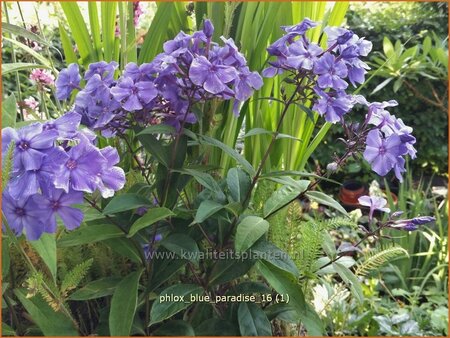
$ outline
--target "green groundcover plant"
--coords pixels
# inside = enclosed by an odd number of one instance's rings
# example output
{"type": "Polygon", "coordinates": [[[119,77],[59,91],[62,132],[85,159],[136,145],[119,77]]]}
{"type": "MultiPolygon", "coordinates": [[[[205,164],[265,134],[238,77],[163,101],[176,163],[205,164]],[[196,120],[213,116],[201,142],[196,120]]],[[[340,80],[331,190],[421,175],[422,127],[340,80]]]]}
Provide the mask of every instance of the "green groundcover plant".
{"type": "MultiPolygon", "coordinates": [[[[54,91],[56,102],[41,115],[15,126],[16,108],[2,110],[14,122],[2,129],[2,210],[4,274],[8,274],[9,244],[26,264],[24,285],[3,285],[10,290],[4,300],[9,319],[3,325],[9,333],[32,334],[24,325],[23,317],[37,325],[39,334],[60,336],[101,334],[117,336],[144,335],[277,335],[273,321],[287,319],[300,324],[300,332],[309,335],[326,335],[324,323],[305,296],[311,293],[306,282],[314,272],[332,268],[351,289],[358,301],[364,302],[359,276],[366,272],[349,270],[344,257],[366,240],[382,238],[384,230],[414,231],[434,221],[434,217],[417,215],[404,219],[400,210],[389,210],[385,198],[364,195],[358,201],[369,210],[367,225],[360,227],[360,239],[336,251],[330,236],[324,240],[323,250],[330,255],[308,274],[303,274],[288,254],[272,243],[267,235],[272,218],[300,199],[309,199],[336,211],[342,216],[331,221],[337,224],[352,223],[345,209],[330,196],[317,189],[319,183],[341,169],[350,157],[367,161],[378,175],[383,176],[392,171],[400,181],[405,173],[405,156],[416,157],[412,129],[387,111],[396,101],[368,102],[362,95],[350,94],[351,88],[364,82],[368,66],[363,60],[372,48],[371,43],[347,29],[331,26],[322,28],[319,44],[312,42],[309,33],[318,23],[306,18],[295,25],[281,27],[282,35],[267,48],[269,58],[262,73],[248,67],[246,57],[230,37],[215,39],[213,22],[205,18],[202,29],[189,34],[183,31],[163,44],[163,52],[142,64],[102,61],[81,65],[73,62],[60,71],[56,80],[46,69],[34,69],[30,74],[40,92],[54,91]],[[284,120],[289,120],[292,106],[301,107],[311,120],[320,118],[331,124],[341,124],[345,131],[345,151],[333,157],[325,170],[312,173],[292,170],[263,170],[275,144],[283,139],[297,139],[279,130],[284,120]],[[268,134],[270,141],[258,165],[254,167],[236,150],[210,134],[215,106],[229,100],[236,119],[254,93],[264,87],[264,78],[282,77],[282,84],[272,96],[258,98],[283,107],[274,129],[253,128],[245,133],[245,138],[268,134]],[[104,241],[118,255],[125,257],[128,265],[122,277],[107,275],[79,286],[98,257],[94,256],[70,269],[62,276],[57,273],[56,248],[90,247],[104,241]],[[208,158],[213,148],[220,148],[235,164],[223,174],[208,158]],[[259,189],[271,181],[277,188],[267,196],[260,207],[255,203],[259,189]],[[358,124],[351,121],[351,109],[357,105],[368,109],[364,121],[358,124]],[[30,248],[39,254],[46,267],[39,270],[29,252],[30,248]]],[[[309,227],[326,226],[328,221],[310,221],[309,227]]]]}

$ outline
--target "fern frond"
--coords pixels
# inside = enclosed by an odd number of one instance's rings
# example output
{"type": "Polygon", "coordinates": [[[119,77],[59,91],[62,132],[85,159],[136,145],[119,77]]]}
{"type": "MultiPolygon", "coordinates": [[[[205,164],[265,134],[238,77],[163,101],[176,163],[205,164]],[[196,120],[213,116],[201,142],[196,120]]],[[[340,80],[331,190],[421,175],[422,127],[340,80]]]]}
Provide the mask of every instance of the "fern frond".
{"type": "Polygon", "coordinates": [[[15,142],[13,141],[12,140],[8,146],[6,155],[4,159],[3,160],[3,164],[2,173],[3,171],[2,180],[2,191],[4,190],[8,183],[10,179],[11,174],[13,165],[13,155],[15,147],[15,142]]]}
{"type": "Polygon", "coordinates": [[[370,253],[366,255],[362,263],[358,264],[356,271],[355,270],[355,275],[360,276],[367,276],[371,272],[378,269],[385,264],[390,260],[394,258],[397,258],[402,255],[409,256],[407,251],[401,247],[397,246],[394,246],[374,253],[370,253]]]}
{"type": "Polygon", "coordinates": [[[45,288],[44,283],[44,278],[42,272],[35,273],[26,280],[27,293],[26,298],[32,298],[39,293],[46,302],[56,313],[60,308],[59,301],[45,288]]]}
{"type": "Polygon", "coordinates": [[[344,227],[356,228],[357,227],[357,223],[352,220],[351,218],[341,217],[335,217],[333,218],[321,221],[321,224],[324,230],[329,230],[344,227]]]}
{"type": "Polygon", "coordinates": [[[75,289],[87,274],[93,262],[92,257],[74,267],[71,271],[66,274],[61,285],[61,296],[66,297],[69,291],[75,289]]]}

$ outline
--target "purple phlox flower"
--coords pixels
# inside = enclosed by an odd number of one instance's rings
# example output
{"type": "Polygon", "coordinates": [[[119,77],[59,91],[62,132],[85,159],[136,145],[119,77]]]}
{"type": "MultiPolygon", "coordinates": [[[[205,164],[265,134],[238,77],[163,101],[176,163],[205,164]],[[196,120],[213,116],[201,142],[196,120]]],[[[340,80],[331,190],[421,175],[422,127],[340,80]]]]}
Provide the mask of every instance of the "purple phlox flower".
{"type": "Polygon", "coordinates": [[[15,129],[9,127],[2,129],[2,157],[6,156],[6,152],[11,141],[15,141],[14,162],[14,170],[34,170],[39,169],[42,163],[43,159],[46,155],[42,151],[46,150],[53,147],[55,141],[58,136],[58,132],[54,130],[43,130],[43,125],[39,123],[36,123],[26,126],[16,131],[15,129]]]}
{"type": "Polygon", "coordinates": [[[388,224],[389,227],[403,230],[408,231],[413,231],[418,230],[419,226],[435,222],[436,218],[429,216],[420,216],[412,219],[400,220],[392,222],[388,224]]]}
{"type": "MultiPolygon", "coordinates": [[[[231,38],[226,39],[226,38],[222,36],[221,39],[224,43],[224,47],[217,47],[217,58],[220,59],[222,64],[229,66],[233,66],[237,68],[246,66],[247,62],[243,54],[239,52],[238,48],[235,43],[233,39],[231,38]]],[[[215,59],[212,56],[211,59],[215,59]]]]}
{"type": "Polygon", "coordinates": [[[400,138],[403,143],[406,147],[407,151],[407,154],[411,156],[412,159],[415,159],[417,151],[413,145],[416,143],[416,138],[412,135],[413,129],[412,127],[406,126],[402,120],[403,119],[397,118],[396,118],[392,128],[395,134],[399,135],[400,138]]]}
{"type": "Polygon", "coordinates": [[[62,70],[59,74],[55,84],[56,86],[56,98],[59,100],[64,100],[70,97],[71,94],[74,89],[80,89],[79,86],[81,78],[79,73],[79,69],[78,64],[72,63],[66,68],[62,70]]]}
{"type": "Polygon", "coordinates": [[[356,87],[356,83],[362,84],[365,80],[365,74],[367,74],[367,69],[371,69],[370,68],[366,63],[362,61],[358,58],[354,58],[350,60],[345,60],[345,62],[347,66],[348,74],[348,78],[352,85],[356,87]]]}
{"type": "Polygon", "coordinates": [[[42,69],[33,69],[31,72],[30,76],[30,80],[34,82],[39,86],[52,86],[54,83],[55,78],[54,77],[51,73],[50,71],[42,69]]]}
{"type": "Polygon", "coordinates": [[[98,188],[104,198],[108,198],[114,196],[115,191],[117,191],[123,188],[126,180],[124,171],[119,167],[113,165],[119,163],[120,158],[116,149],[112,147],[108,146],[100,150],[100,152],[106,160],[106,165],[102,171],[99,175],[100,179],[100,183],[98,188]]]}
{"type": "Polygon", "coordinates": [[[316,87],[315,91],[319,96],[312,109],[318,112],[321,116],[325,116],[325,120],[328,122],[335,123],[341,121],[343,117],[347,112],[351,110],[353,106],[352,97],[344,92],[329,92],[327,93],[316,87]]]}
{"type": "Polygon", "coordinates": [[[117,101],[121,102],[123,109],[130,111],[134,111],[142,109],[148,104],[157,96],[158,92],[156,88],[154,83],[149,81],[140,81],[135,83],[131,78],[127,77],[122,77],[118,82],[116,86],[111,88],[111,92],[114,97],[117,101]]]}
{"type": "Polygon", "coordinates": [[[292,44],[288,48],[289,54],[286,59],[286,63],[287,65],[296,69],[301,69],[312,70],[315,62],[317,58],[323,51],[321,47],[316,44],[312,43],[305,47],[303,42],[300,40],[298,40],[292,44]]]}
{"type": "MultiPolygon", "coordinates": [[[[64,190],[51,187],[45,190],[44,200],[40,199],[42,203],[40,207],[47,212],[46,232],[52,233],[56,232],[57,226],[56,216],[60,217],[64,225],[69,231],[79,227],[84,217],[83,212],[79,209],[72,207],[75,204],[83,204],[83,192],[71,190],[67,193],[64,190]]],[[[34,200],[35,198],[40,195],[33,195],[34,200]]]]}
{"type": "Polygon", "coordinates": [[[390,209],[386,207],[387,203],[387,200],[381,197],[364,195],[358,198],[358,201],[360,205],[366,206],[370,208],[369,215],[369,219],[372,220],[374,210],[378,210],[386,213],[390,213],[390,209]]]}
{"type": "Polygon", "coordinates": [[[93,74],[89,79],[86,84],[83,90],[82,90],[77,94],[75,102],[76,104],[80,104],[80,100],[82,100],[87,96],[97,97],[103,95],[109,94],[110,90],[109,86],[106,82],[102,80],[99,74],[93,74]]]}
{"type": "Polygon", "coordinates": [[[89,80],[93,75],[97,74],[100,76],[101,80],[105,82],[107,84],[111,84],[114,80],[114,73],[118,66],[118,62],[112,61],[108,63],[104,61],[94,63],[90,64],[88,69],[85,74],[84,78],[85,80],[89,80]]]}
{"type": "Polygon", "coordinates": [[[214,27],[212,23],[209,19],[205,19],[207,20],[204,20],[203,28],[203,32],[208,39],[211,39],[214,33],[214,27]]]}
{"type": "Polygon", "coordinates": [[[257,90],[261,88],[263,84],[263,81],[260,75],[256,72],[250,72],[249,67],[242,67],[239,71],[238,76],[234,83],[235,95],[236,99],[240,101],[244,101],[248,99],[253,94],[253,90],[257,90]]]}
{"type": "Polygon", "coordinates": [[[281,28],[287,33],[294,33],[298,35],[302,35],[306,33],[307,30],[318,25],[318,23],[309,19],[310,18],[304,18],[303,21],[295,25],[289,26],[282,26],[281,28]]]}
{"type": "MultiPolygon", "coordinates": [[[[369,132],[366,141],[366,148],[364,152],[364,157],[371,165],[374,171],[381,176],[385,176],[392,168],[397,165],[401,167],[403,166],[403,158],[401,157],[405,152],[404,147],[398,135],[394,134],[383,139],[381,133],[377,128],[369,132]]],[[[401,180],[401,177],[396,176],[401,180]]]]}
{"type": "Polygon", "coordinates": [[[75,112],[68,112],[55,120],[46,122],[43,126],[43,130],[55,130],[59,133],[59,137],[66,139],[70,139],[76,135],[79,126],[81,121],[81,115],[75,112]]]}
{"type": "Polygon", "coordinates": [[[56,175],[55,180],[55,187],[62,189],[67,192],[71,189],[78,191],[84,191],[90,193],[94,192],[101,182],[100,177],[106,165],[106,160],[98,148],[96,148],[84,134],[80,133],[78,135],[78,144],[69,149],[67,153],[69,157],[68,159],[56,175]]]}
{"type": "MultiPolygon", "coordinates": [[[[175,37],[173,40],[166,41],[163,45],[163,49],[166,54],[170,54],[179,49],[181,49],[186,50],[189,46],[191,44],[192,36],[187,34],[182,31],[180,31],[175,37]]],[[[205,36],[205,40],[206,42],[206,38],[205,36]]]]}
{"type": "Polygon", "coordinates": [[[266,68],[262,71],[262,76],[264,77],[271,78],[283,73],[283,69],[281,63],[279,62],[269,62],[270,66],[266,68]]]}
{"type": "Polygon", "coordinates": [[[334,46],[342,45],[346,44],[349,40],[353,38],[354,34],[353,32],[347,29],[340,27],[327,27],[323,30],[327,35],[328,39],[327,40],[327,44],[328,48],[332,48],[334,46]]]}
{"type": "Polygon", "coordinates": [[[36,196],[16,200],[11,197],[7,191],[4,191],[2,195],[2,210],[11,229],[15,235],[20,236],[24,230],[28,240],[36,240],[40,238],[46,227],[44,223],[46,220],[46,212],[41,207],[44,200],[41,195],[34,195],[36,196]]]}
{"type": "Polygon", "coordinates": [[[383,117],[381,116],[387,112],[385,108],[389,107],[393,107],[398,105],[397,101],[393,100],[389,100],[391,101],[376,102],[368,103],[366,100],[364,104],[368,106],[368,113],[366,117],[367,123],[377,126],[380,126],[380,123],[383,123],[384,119],[388,116],[387,115],[383,117]]]}
{"type": "Polygon", "coordinates": [[[154,79],[154,75],[156,75],[157,71],[154,64],[152,63],[145,63],[139,66],[135,63],[131,62],[126,65],[124,70],[123,77],[128,77],[132,79],[134,81],[153,81],[154,79]]]}
{"type": "Polygon", "coordinates": [[[292,40],[292,36],[290,35],[285,35],[280,38],[274,42],[266,49],[269,54],[270,55],[280,57],[286,57],[289,53],[288,47],[288,43],[294,42],[292,40]]]}
{"type": "Polygon", "coordinates": [[[316,62],[314,66],[314,73],[319,75],[317,81],[319,87],[324,88],[345,89],[349,85],[343,80],[348,74],[347,68],[343,60],[336,60],[335,56],[327,52],[320,57],[316,62]]]}
{"type": "Polygon", "coordinates": [[[55,173],[58,172],[67,160],[68,156],[62,148],[58,146],[46,151],[41,165],[38,169],[32,170],[21,170],[13,172],[8,186],[9,192],[12,197],[16,199],[22,199],[28,197],[37,193],[53,182],[55,173]]]}
{"type": "Polygon", "coordinates": [[[218,94],[222,92],[227,88],[227,84],[236,79],[238,75],[236,69],[232,67],[220,65],[213,64],[208,61],[204,56],[199,56],[193,60],[189,72],[189,77],[191,81],[195,84],[204,88],[208,92],[214,94],[218,94]]]}

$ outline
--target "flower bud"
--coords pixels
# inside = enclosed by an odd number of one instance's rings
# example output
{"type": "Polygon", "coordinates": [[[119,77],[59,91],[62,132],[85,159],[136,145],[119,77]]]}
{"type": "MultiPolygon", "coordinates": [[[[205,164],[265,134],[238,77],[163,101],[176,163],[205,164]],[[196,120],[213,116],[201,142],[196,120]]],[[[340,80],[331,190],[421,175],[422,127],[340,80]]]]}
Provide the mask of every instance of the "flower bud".
{"type": "Polygon", "coordinates": [[[335,162],[331,162],[333,163],[329,163],[327,166],[327,170],[331,172],[335,172],[338,168],[338,164],[335,162]]]}
{"type": "Polygon", "coordinates": [[[203,32],[208,39],[210,39],[213,35],[214,31],[214,27],[210,20],[208,19],[207,19],[204,21],[203,32]]]}

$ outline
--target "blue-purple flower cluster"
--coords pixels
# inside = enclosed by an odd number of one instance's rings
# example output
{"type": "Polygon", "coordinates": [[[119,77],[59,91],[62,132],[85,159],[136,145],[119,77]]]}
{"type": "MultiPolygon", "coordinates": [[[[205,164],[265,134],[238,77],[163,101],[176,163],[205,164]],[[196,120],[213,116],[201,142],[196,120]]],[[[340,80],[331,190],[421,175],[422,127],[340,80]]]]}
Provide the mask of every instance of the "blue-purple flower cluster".
{"type": "Polygon", "coordinates": [[[278,74],[285,73],[293,79],[299,89],[312,91],[312,95],[305,96],[312,104],[312,109],[325,118],[327,122],[345,124],[344,117],[356,104],[362,104],[368,107],[368,113],[364,127],[375,126],[372,130],[361,130],[361,135],[367,135],[364,157],[371,164],[374,171],[383,177],[393,169],[398,179],[402,181],[402,174],[405,170],[405,155],[409,155],[414,159],[416,151],[413,146],[416,140],[411,134],[413,130],[390,113],[384,108],[396,105],[396,101],[368,103],[361,95],[351,95],[346,93],[349,81],[353,86],[365,82],[365,75],[370,67],[360,58],[367,56],[372,48],[372,43],[358,36],[351,31],[340,27],[326,27],[324,31],[328,37],[325,50],[318,44],[310,41],[307,36],[309,30],[315,27],[317,23],[306,18],[298,25],[281,27],[285,31],[284,35],[270,46],[266,51],[277,60],[269,62],[270,66],[263,71],[263,76],[272,77],[278,74]]]}
{"type": "Polygon", "coordinates": [[[79,226],[83,219],[83,212],[74,205],[83,203],[83,192],[92,193],[98,189],[104,198],[110,197],[125,185],[125,174],[123,170],[115,165],[120,161],[117,150],[111,147],[100,149],[95,145],[96,136],[88,130],[78,130],[81,116],[74,112],[70,112],[57,119],[43,123],[34,123],[17,130],[7,127],[2,130],[2,150],[3,164],[8,154],[8,149],[13,145],[12,160],[12,170],[9,183],[4,189],[3,196],[2,209],[10,227],[17,236],[24,232],[29,240],[37,240],[44,232],[55,233],[57,226],[56,216],[60,217],[65,227],[70,230],[79,226]]]}
{"type": "Polygon", "coordinates": [[[126,65],[120,77],[116,81],[114,76],[118,65],[114,62],[99,62],[91,64],[84,76],[86,84],[82,90],[79,86],[81,78],[77,64],[73,64],[61,72],[56,84],[57,98],[61,100],[69,99],[73,89],[78,89],[73,110],[82,116],[81,123],[94,130],[101,130],[106,137],[137,123],[141,125],[163,123],[171,125],[178,129],[186,123],[194,124],[198,120],[193,111],[193,105],[211,99],[234,100],[234,112],[238,115],[240,103],[248,99],[254,91],[262,86],[262,79],[258,73],[250,71],[245,58],[238,50],[233,40],[222,38],[222,47],[212,41],[214,28],[210,21],[206,20],[202,31],[196,31],[191,36],[181,31],[174,39],[164,43],[164,52],[156,56],[153,61],[139,65],[132,63],[126,65]]]}

